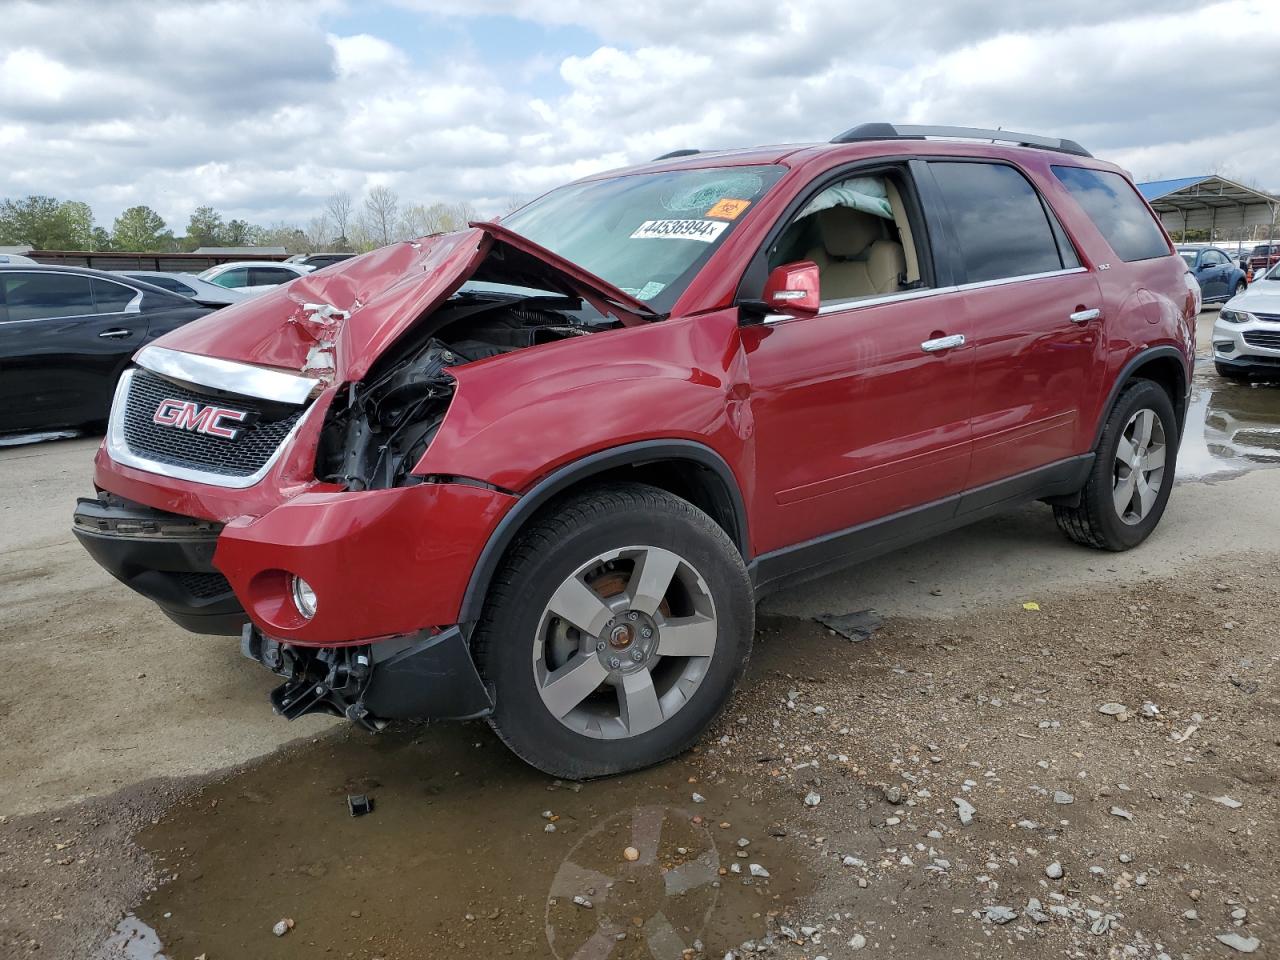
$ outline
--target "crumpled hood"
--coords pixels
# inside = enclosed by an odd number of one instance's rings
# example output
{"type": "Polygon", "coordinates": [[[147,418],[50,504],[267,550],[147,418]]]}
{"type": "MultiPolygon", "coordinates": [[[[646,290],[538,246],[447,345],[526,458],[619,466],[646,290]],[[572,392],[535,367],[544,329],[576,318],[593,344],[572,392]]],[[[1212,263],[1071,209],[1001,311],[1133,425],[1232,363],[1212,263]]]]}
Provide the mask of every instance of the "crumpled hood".
{"type": "Polygon", "coordinates": [[[580,297],[631,326],[655,315],[647,305],[559,256],[494,223],[474,223],[469,229],[393,244],[295,280],[269,292],[224,308],[155,340],[158,345],[180,351],[304,373],[328,383],[360,380],[378,356],[407,328],[454,293],[469,278],[534,287],[580,297]]]}

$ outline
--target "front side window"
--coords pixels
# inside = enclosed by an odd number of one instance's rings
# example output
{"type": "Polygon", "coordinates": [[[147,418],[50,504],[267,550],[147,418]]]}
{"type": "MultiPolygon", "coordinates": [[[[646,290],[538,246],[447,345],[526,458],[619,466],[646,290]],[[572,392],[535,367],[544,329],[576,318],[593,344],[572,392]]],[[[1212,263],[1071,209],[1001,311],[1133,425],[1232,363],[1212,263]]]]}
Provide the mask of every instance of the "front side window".
{"type": "Polygon", "coordinates": [[[828,303],[883,296],[925,286],[920,272],[920,260],[903,200],[901,171],[863,174],[843,179],[819,189],[803,206],[768,250],[769,269],[796,261],[812,261],[819,266],[821,302],[828,303]]]}
{"type": "Polygon", "coordinates": [[[931,162],[930,166],[949,214],[966,280],[971,283],[1033,275],[1063,269],[1063,262],[1053,228],[1038,193],[1021,173],[1011,166],[981,162],[931,162]]]}
{"type": "Polygon", "coordinates": [[[52,273],[6,273],[1,275],[9,321],[92,315],[95,309],[90,278],[74,274],[52,273]]]}
{"type": "Polygon", "coordinates": [[[1126,263],[1166,256],[1171,252],[1168,243],[1159,225],[1132,185],[1122,176],[1113,172],[1054,165],[1052,170],[1097,227],[1118,257],[1126,263]]]}
{"type": "Polygon", "coordinates": [[[651,305],[660,312],[671,307],[702,266],[746,214],[781,177],[786,168],[776,165],[755,165],[626,175],[564,186],[503,218],[503,225],[651,305]]]}
{"type": "Polygon", "coordinates": [[[1213,267],[1220,266],[1226,263],[1226,258],[1216,251],[1210,250],[1205,252],[1202,261],[1202,266],[1207,267],[1213,267]]]}
{"type": "Polygon", "coordinates": [[[206,278],[211,282],[225,288],[233,288],[249,286],[249,271],[245,268],[234,268],[216,276],[206,278]]]}

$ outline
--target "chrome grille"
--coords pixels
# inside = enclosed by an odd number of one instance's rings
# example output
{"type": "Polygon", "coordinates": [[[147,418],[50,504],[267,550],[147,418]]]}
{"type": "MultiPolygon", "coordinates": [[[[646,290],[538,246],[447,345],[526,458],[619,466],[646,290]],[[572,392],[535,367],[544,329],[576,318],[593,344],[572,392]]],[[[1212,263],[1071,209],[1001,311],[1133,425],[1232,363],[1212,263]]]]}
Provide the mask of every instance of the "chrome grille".
{"type": "Polygon", "coordinates": [[[304,408],[291,404],[282,404],[245,396],[196,391],[141,368],[132,371],[122,419],[123,436],[129,452],[152,462],[191,469],[218,476],[242,478],[252,476],[266,465],[304,413],[304,408]],[[228,439],[157,424],[152,421],[158,407],[166,399],[189,401],[202,405],[214,403],[250,412],[252,421],[237,439],[228,439]]]}
{"type": "Polygon", "coordinates": [[[1280,331],[1258,330],[1251,330],[1243,333],[1243,338],[1245,342],[1252,346],[1270,349],[1280,349],[1280,331]]]}
{"type": "Polygon", "coordinates": [[[1280,323],[1280,314],[1257,313],[1256,311],[1252,314],[1260,321],[1270,323],[1280,323]]]}

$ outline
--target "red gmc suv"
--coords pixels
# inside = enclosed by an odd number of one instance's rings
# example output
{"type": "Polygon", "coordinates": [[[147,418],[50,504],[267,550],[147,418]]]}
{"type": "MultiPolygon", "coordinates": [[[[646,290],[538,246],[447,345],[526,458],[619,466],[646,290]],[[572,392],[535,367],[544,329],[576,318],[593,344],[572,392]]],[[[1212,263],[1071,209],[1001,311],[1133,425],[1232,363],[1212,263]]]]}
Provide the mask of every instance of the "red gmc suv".
{"type": "Polygon", "coordinates": [[[1117,551],[1140,544],[1158,523],[1169,497],[1191,377],[1198,288],[1128,176],[1069,141],[1000,131],[865,124],[824,143],[670,155],[638,167],[592,176],[552,191],[496,223],[390,245],[189,324],[140,350],[118,383],[108,432],[96,461],[97,498],[79,501],[73,530],[103,567],[194,632],[240,635],[243,652],[285,678],[270,699],[284,717],[326,710],[377,730],[389,719],[484,718],[528,762],[559,777],[591,777],[649,765],[687,748],[724,707],[751,651],[755,597],[1030,500],[1046,501],[1071,540],[1117,551]]]}

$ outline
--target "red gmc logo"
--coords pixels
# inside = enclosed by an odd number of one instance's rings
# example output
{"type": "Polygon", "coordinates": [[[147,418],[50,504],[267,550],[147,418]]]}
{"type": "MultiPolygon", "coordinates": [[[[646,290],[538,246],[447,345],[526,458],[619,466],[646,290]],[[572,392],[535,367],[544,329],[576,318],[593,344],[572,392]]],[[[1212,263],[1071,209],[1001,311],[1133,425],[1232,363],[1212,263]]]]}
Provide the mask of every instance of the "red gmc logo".
{"type": "Polygon", "coordinates": [[[250,418],[248,412],[211,405],[202,406],[194,402],[166,398],[158,406],[153,416],[153,423],[231,440],[238,439],[243,432],[242,428],[225,426],[223,422],[244,423],[250,418]]]}

